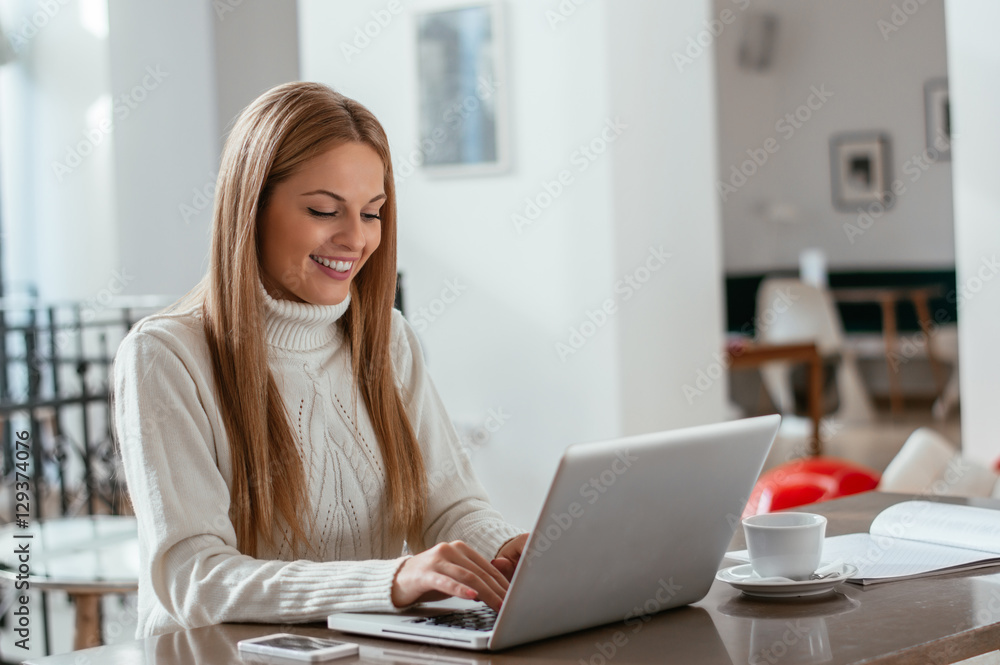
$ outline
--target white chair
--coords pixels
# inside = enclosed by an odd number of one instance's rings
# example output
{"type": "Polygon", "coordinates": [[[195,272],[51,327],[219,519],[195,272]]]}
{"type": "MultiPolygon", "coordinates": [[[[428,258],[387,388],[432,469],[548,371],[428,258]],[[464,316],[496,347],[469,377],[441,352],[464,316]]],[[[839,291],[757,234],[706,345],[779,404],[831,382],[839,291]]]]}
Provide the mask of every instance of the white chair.
{"type": "Polygon", "coordinates": [[[952,367],[951,374],[947,383],[932,407],[932,413],[935,418],[940,421],[946,420],[949,413],[959,402],[959,361],[958,336],[957,323],[938,327],[930,338],[930,342],[937,358],[950,363],[952,367]]]}
{"type": "Polygon", "coordinates": [[[878,487],[879,491],[913,494],[929,494],[945,496],[971,496],[1000,498],[1000,476],[988,468],[964,458],[950,442],[934,430],[927,428],[919,428],[912,433],[899,452],[884,471],[878,487]]]}
{"type": "MultiPolygon", "coordinates": [[[[832,417],[841,422],[866,423],[874,420],[874,409],[859,372],[854,354],[844,343],[843,326],[829,291],[812,286],[793,278],[765,278],[758,289],[757,300],[757,338],[760,342],[774,344],[814,342],[822,356],[840,355],[836,379],[840,407],[832,417]]],[[[774,362],[761,367],[762,381],[772,400],[783,414],[794,413],[794,404],[791,381],[791,366],[786,362],[774,362]]]]}

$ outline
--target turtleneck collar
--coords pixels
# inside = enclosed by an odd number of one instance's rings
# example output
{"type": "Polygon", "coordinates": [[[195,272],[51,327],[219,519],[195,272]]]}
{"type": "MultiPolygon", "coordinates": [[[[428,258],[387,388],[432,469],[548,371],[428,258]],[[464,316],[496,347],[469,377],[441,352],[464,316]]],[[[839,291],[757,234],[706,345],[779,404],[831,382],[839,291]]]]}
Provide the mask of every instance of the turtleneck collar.
{"type": "Polygon", "coordinates": [[[265,339],[269,345],[290,350],[306,351],[318,348],[331,342],[338,334],[336,322],[346,311],[350,302],[350,294],[341,303],[334,305],[320,305],[273,299],[261,285],[265,308],[265,339]]]}

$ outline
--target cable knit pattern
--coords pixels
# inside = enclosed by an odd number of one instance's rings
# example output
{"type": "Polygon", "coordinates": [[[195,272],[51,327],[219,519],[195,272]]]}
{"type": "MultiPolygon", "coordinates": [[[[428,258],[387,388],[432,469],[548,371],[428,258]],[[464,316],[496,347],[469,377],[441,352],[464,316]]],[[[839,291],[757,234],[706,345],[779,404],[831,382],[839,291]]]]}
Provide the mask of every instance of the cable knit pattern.
{"type": "MultiPolygon", "coordinates": [[[[349,298],[339,305],[321,306],[274,300],[261,289],[266,307],[265,327],[270,365],[298,440],[308,485],[310,515],[304,518],[316,560],[294,560],[286,547],[264,548],[255,559],[237,551],[235,531],[228,514],[232,475],[228,440],[216,397],[209,353],[198,310],[154,315],[137,324],[119,347],[114,366],[114,416],[130,493],[138,520],[141,567],[137,638],[226,621],[290,622],[322,620],[333,611],[392,610],[391,584],[405,557],[403,540],[387,531],[383,459],[366,407],[352,385],[350,352],[337,321],[350,305],[349,298]]],[[[429,478],[446,480],[430,484],[423,541],[429,545],[448,540],[463,540],[489,559],[519,530],[506,523],[490,505],[425,368],[417,337],[398,311],[392,311],[392,358],[397,384],[423,454],[429,478]]]]}

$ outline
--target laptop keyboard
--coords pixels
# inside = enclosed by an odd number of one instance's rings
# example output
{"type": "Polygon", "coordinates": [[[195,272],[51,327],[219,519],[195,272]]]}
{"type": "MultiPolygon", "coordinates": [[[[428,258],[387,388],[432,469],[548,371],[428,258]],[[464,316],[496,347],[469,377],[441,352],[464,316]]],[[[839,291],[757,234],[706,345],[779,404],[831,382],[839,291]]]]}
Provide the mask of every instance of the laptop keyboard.
{"type": "Polygon", "coordinates": [[[433,626],[460,628],[476,631],[489,631],[493,629],[497,616],[495,611],[487,607],[475,609],[457,611],[432,617],[421,617],[413,619],[409,622],[433,626]]]}

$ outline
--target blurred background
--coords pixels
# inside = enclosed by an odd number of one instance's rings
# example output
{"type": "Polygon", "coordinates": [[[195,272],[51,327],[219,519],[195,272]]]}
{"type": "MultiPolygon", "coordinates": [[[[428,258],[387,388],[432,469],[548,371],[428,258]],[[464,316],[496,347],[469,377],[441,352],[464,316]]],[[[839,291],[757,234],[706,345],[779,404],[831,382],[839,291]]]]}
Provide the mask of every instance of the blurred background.
{"type": "MultiPolygon", "coordinates": [[[[778,411],[787,415],[769,467],[818,451],[882,471],[916,427],[931,425],[969,457],[991,467],[999,456],[1000,283],[997,166],[1000,63],[999,8],[985,0],[845,0],[807,3],[790,0],[497,0],[493,2],[271,0],[0,0],[0,280],[0,379],[4,444],[3,522],[12,520],[13,432],[33,432],[34,517],[128,513],[107,422],[107,372],[117,344],[135,320],[184,294],[206,271],[212,202],[221,147],[237,113],[264,90],[292,79],[321,81],[371,108],[391,138],[399,204],[400,305],[422,342],[433,379],[495,504],[516,524],[531,526],[560,454],[568,444],[778,411]],[[822,392],[810,395],[805,364],[813,358],[822,366],[822,392]]],[[[105,598],[105,641],[131,639],[129,596],[105,598]]],[[[52,596],[50,651],[68,650],[73,619],[64,596],[52,596]]],[[[0,653],[8,655],[14,638],[0,627],[0,653]]]]}

